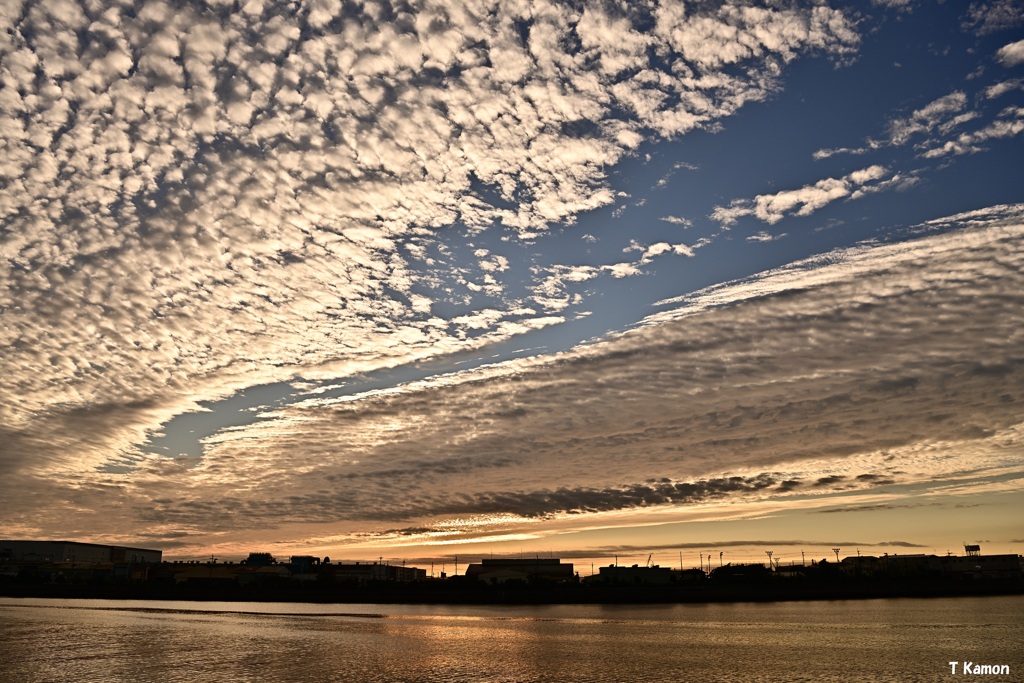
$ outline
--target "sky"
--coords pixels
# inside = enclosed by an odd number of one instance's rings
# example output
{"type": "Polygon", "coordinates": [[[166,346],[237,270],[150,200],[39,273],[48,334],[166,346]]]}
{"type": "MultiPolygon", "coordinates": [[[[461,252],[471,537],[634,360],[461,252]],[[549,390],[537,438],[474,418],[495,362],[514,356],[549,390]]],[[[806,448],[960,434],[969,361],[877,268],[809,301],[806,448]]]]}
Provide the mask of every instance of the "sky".
{"type": "Polygon", "coordinates": [[[1024,3],[879,0],[872,2],[579,2],[464,0],[460,2],[9,0],[0,14],[0,536],[114,543],[162,549],[166,558],[243,558],[250,552],[461,566],[485,556],[556,556],[578,564],[739,562],[855,554],[963,552],[964,542],[990,553],[1024,550],[1024,3]]]}

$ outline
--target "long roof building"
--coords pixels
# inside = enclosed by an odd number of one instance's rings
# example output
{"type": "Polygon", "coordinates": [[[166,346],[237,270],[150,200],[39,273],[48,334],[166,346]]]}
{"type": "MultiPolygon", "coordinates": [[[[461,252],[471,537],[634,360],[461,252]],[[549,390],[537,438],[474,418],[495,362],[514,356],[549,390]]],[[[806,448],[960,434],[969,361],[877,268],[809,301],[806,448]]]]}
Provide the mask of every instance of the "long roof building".
{"type": "Polygon", "coordinates": [[[162,551],[158,550],[60,540],[0,540],[0,561],[16,562],[63,563],[88,564],[119,563],[158,563],[162,561],[162,551]]]}

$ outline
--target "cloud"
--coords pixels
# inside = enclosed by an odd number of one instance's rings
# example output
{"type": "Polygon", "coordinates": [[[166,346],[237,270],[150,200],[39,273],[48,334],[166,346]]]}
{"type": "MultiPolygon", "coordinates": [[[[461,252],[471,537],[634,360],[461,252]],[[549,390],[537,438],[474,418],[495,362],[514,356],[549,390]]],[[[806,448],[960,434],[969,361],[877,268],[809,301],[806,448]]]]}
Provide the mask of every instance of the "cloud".
{"type": "Polygon", "coordinates": [[[873,148],[869,146],[867,147],[849,148],[821,149],[816,151],[812,154],[812,158],[817,161],[829,158],[833,156],[844,154],[857,155],[862,155],[870,151],[873,148]]]}
{"type": "Polygon", "coordinates": [[[907,118],[893,120],[889,125],[889,143],[897,146],[905,144],[915,135],[929,134],[937,130],[944,133],[976,115],[971,113],[962,114],[967,102],[966,94],[961,91],[956,91],[934,101],[922,108],[915,111],[907,118]]]}
{"type": "MultiPolygon", "coordinates": [[[[828,7],[753,9],[727,6],[679,13],[667,9],[500,4],[427,2],[394,10],[330,3],[248,5],[230,13],[204,3],[149,0],[131,6],[30,0],[2,13],[0,116],[5,153],[0,163],[0,308],[3,312],[0,423],[10,436],[1,467],[45,478],[50,472],[114,467],[144,457],[139,446],[168,419],[249,386],[290,380],[328,378],[391,368],[474,348],[558,321],[508,294],[516,264],[504,253],[452,268],[443,248],[461,238],[452,225],[479,232],[498,226],[527,241],[613,199],[606,172],[646,139],[707,127],[776,89],[781,66],[807,52],[848,55],[859,41],[850,19],[828,7]],[[505,314],[435,314],[457,304],[505,314]]],[[[607,271],[618,278],[637,272],[632,264],[610,264],[607,271]]]]}
{"type": "Polygon", "coordinates": [[[692,221],[687,218],[670,215],[659,218],[660,220],[674,224],[682,226],[683,228],[687,228],[692,227],[692,221]]]}
{"type": "Polygon", "coordinates": [[[699,167],[691,163],[683,161],[680,161],[673,164],[668,172],[659,179],[656,184],[656,188],[663,188],[668,186],[670,180],[679,170],[683,169],[693,171],[699,170],[699,167]]]}
{"type": "Polygon", "coordinates": [[[847,198],[855,199],[868,194],[892,187],[903,186],[914,180],[895,174],[890,175],[887,169],[880,165],[873,165],[848,174],[841,178],[827,178],[799,189],[783,191],[769,195],[758,195],[752,200],[742,199],[734,200],[727,206],[716,206],[710,217],[726,227],[733,225],[742,217],[753,216],[766,223],[775,224],[788,215],[807,216],[837,200],[847,198]]]}
{"type": "Polygon", "coordinates": [[[625,252],[638,251],[642,252],[638,265],[646,265],[652,262],[655,257],[665,254],[670,253],[692,257],[695,253],[695,248],[682,243],[674,245],[664,242],[660,242],[646,246],[641,245],[632,239],[630,245],[623,250],[625,252]]]}
{"type": "Polygon", "coordinates": [[[786,232],[777,235],[773,235],[765,231],[761,231],[753,235],[747,236],[746,241],[751,242],[758,242],[762,243],[775,241],[783,238],[787,236],[786,232]]]}
{"type": "MultiPolygon", "coordinates": [[[[839,154],[861,155],[888,146],[899,147],[912,145],[922,158],[929,159],[977,152],[982,149],[979,143],[992,139],[1009,137],[1020,132],[1014,120],[1020,116],[1015,107],[1005,108],[992,117],[982,107],[972,108],[968,106],[970,99],[965,91],[957,90],[935,100],[905,116],[896,117],[888,122],[884,140],[868,139],[862,147],[821,148],[812,155],[815,160],[823,160],[839,154]],[[958,132],[969,125],[976,125],[973,131],[958,132]]],[[[975,100],[992,100],[1021,87],[1020,79],[1011,79],[986,87],[975,100]]]]}
{"type": "Polygon", "coordinates": [[[1024,108],[1018,107],[1006,107],[993,122],[972,132],[962,134],[940,145],[928,150],[921,155],[926,158],[937,158],[976,153],[985,149],[986,142],[1017,136],[1024,131],[1024,108]]]}
{"type": "Polygon", "coordinates": [[[911,12],[914,5],[914,0],[872,0],[873,5],[896,10],[903,12],[911,12]]]}
{"type": "Polygon", "coordinates": [[[915,507],[919,507],[922,505],[935,505],[935,503],[927,503],[925,504],[903,505],[881,504],[829,508],[816,511],[821,514],[830,514],[839,513],[843,514],[853,512],[866,512],[885,511],[915,507]]]}
{"type": "Polygon", "coordinates": [[[984,93],[986,98],[993,99],[1015,90],[1024,89],[1024,79],[1013,79],[1000,82],[986,88],[984,93]]]}
{"type": "Polygon", "coordinates": [[[970,5],[962,22],[962,27],[966,30],[972,30],[979,35],[985,35],[1019,26],[1024,23],[1024,13],[1018,0],[997,0],[993,2],[975,2],[970,5]]]}
{"type": "Polygon", "coordinates": [[[1014,223],[1024,221],[1024,204],[1005,204],[986,207],[928,221],[917,226],[913,230],[918,233],[928,231],[982,226],[987,224],[1004,223],[1014,223]]]}
{"type": "MultiPolygon", "coordinates": [[[[731,496],[753,493],[773,487],[777,482],[769,476],[763,475],[754,478],[734,477],[688,482],[662,482],[642,483],[603,489],[580,487],[561,487],[557,489],[526,492],[476,493],[454,498],[448,497],[422,501],[423,509],[408,508],[397,511],[400,518],[436,515],[480,515],[505,514],[528,518],[562,514],[577,515],[672,504],[689,504],[731,496]]],[[[375,520],[380,518],[380,510],[366,511],[375,520]]]]}
{"type": "MultiPolygon", "coordinates": [[[[154,456],[123,474],[66,473],[55,478],[64,494],[49,491],[45,515],[69,526],[98,524],[106,506],[115,505],[155,529],[186,531],[214,519],[212,530],[264,529],[296,523],[367,534],[401,525],[431,527],[438,519],[457,519],[482,534],[510,514],[541,519],[601,515],[646,508],[677,509],[798,495],[811,508],[835,503],[835,491],[898,485],[951,495],[978,491],[1010,472],[1019,477],[1020,403],[1024,372],[1019,353],[1024,265],[1018,245],[1024,230],[1019,223],[968,229],[892,245],[868,245],[831,254],[677,302],[673,311],[653,315],[633,331],[562,354],[525,358],[341,399],[317,396],[272,410],[260,421],[211,436],[201,461],[172,461],[154,456]]],[[[4,492],[31,511],[32,486],[4,492]]]]}
{"type": "Polygon", "coordinates": [[[626,253],[637,251],[642,253],[637,260],[596,266],[586,265],[573,266],[556,264],[543,269],[548,275],[534,287],[533,301],[549,311],[560,311],[579,300],[579,294],[569,295],[569,289],[578,284],[590,281],[602,276],[608,276],[618,279],[640,275],[643,267],[653,262],[656,257],[668,254],[691,257],[695,255],[697,249],[705,245],[706,241],[698,241],[691,246],[683,243],[671,244],[666,241],[644,246],[631,239],[630,245],[622,250],[626,253]]]}
{"type": "Polygon", "coordinates": [[[997,53],[997,59],[1004,67],[1012,67],[1024,63],[1024,39],[1004,46],[997,53]]]}

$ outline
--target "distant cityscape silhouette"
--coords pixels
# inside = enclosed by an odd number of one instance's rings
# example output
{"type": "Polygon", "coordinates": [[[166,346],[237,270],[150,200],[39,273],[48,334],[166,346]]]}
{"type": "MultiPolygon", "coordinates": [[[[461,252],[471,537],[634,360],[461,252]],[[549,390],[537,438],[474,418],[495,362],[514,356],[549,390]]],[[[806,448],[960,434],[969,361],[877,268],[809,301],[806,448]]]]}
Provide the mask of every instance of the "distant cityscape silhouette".
{"type": "Polygon", "coordinates": [[[333,562],[330,557],[299,555],[281,561],[268,552],[254,552],[241,562],[205,561],[164,561],[160,550],[67,541],[29,540],[0,540],[0,594],[7,596],[306,601],[325,602],[462,602],[499,603],[682,602],[938,596],[1024,593],[1024,557],[1013,554],[983,555],[979,545],[966,545],[964,555],[904,554],[852,555],[830,561],[826,558],[783,566],[766,551],[766,563],[730,563],[686,569],[647,564],[621,565],[616,561],[582,578],[571,563],[555,558],[487,558],[467,565],[463,574],[448,572],[377,561],[333,562]]]}

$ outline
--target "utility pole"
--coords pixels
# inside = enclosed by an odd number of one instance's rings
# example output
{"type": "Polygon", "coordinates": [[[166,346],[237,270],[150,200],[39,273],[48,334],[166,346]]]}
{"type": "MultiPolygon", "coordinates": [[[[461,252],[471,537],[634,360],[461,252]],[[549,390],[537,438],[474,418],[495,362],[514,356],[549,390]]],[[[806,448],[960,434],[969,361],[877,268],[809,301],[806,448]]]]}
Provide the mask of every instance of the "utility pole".
{"type": "Polygon", "coordinates": [[[720,551],[719,556],[720,554],[720,567],[724,566],[723,565],[723,559],[724,551],[720,551]]]}
{"type": "Polygon", "coordinates": [[[771,572],[772,568],[772,559],[773,551],[770,550],[765,552],[768,558],[768,567],[771,572]]]}
{"type": "Polygon", "coordinates": [[[839,563],[839,556],[840,548],[832,548],[832,549],[836,556],[836,562],[839,563]]]}

